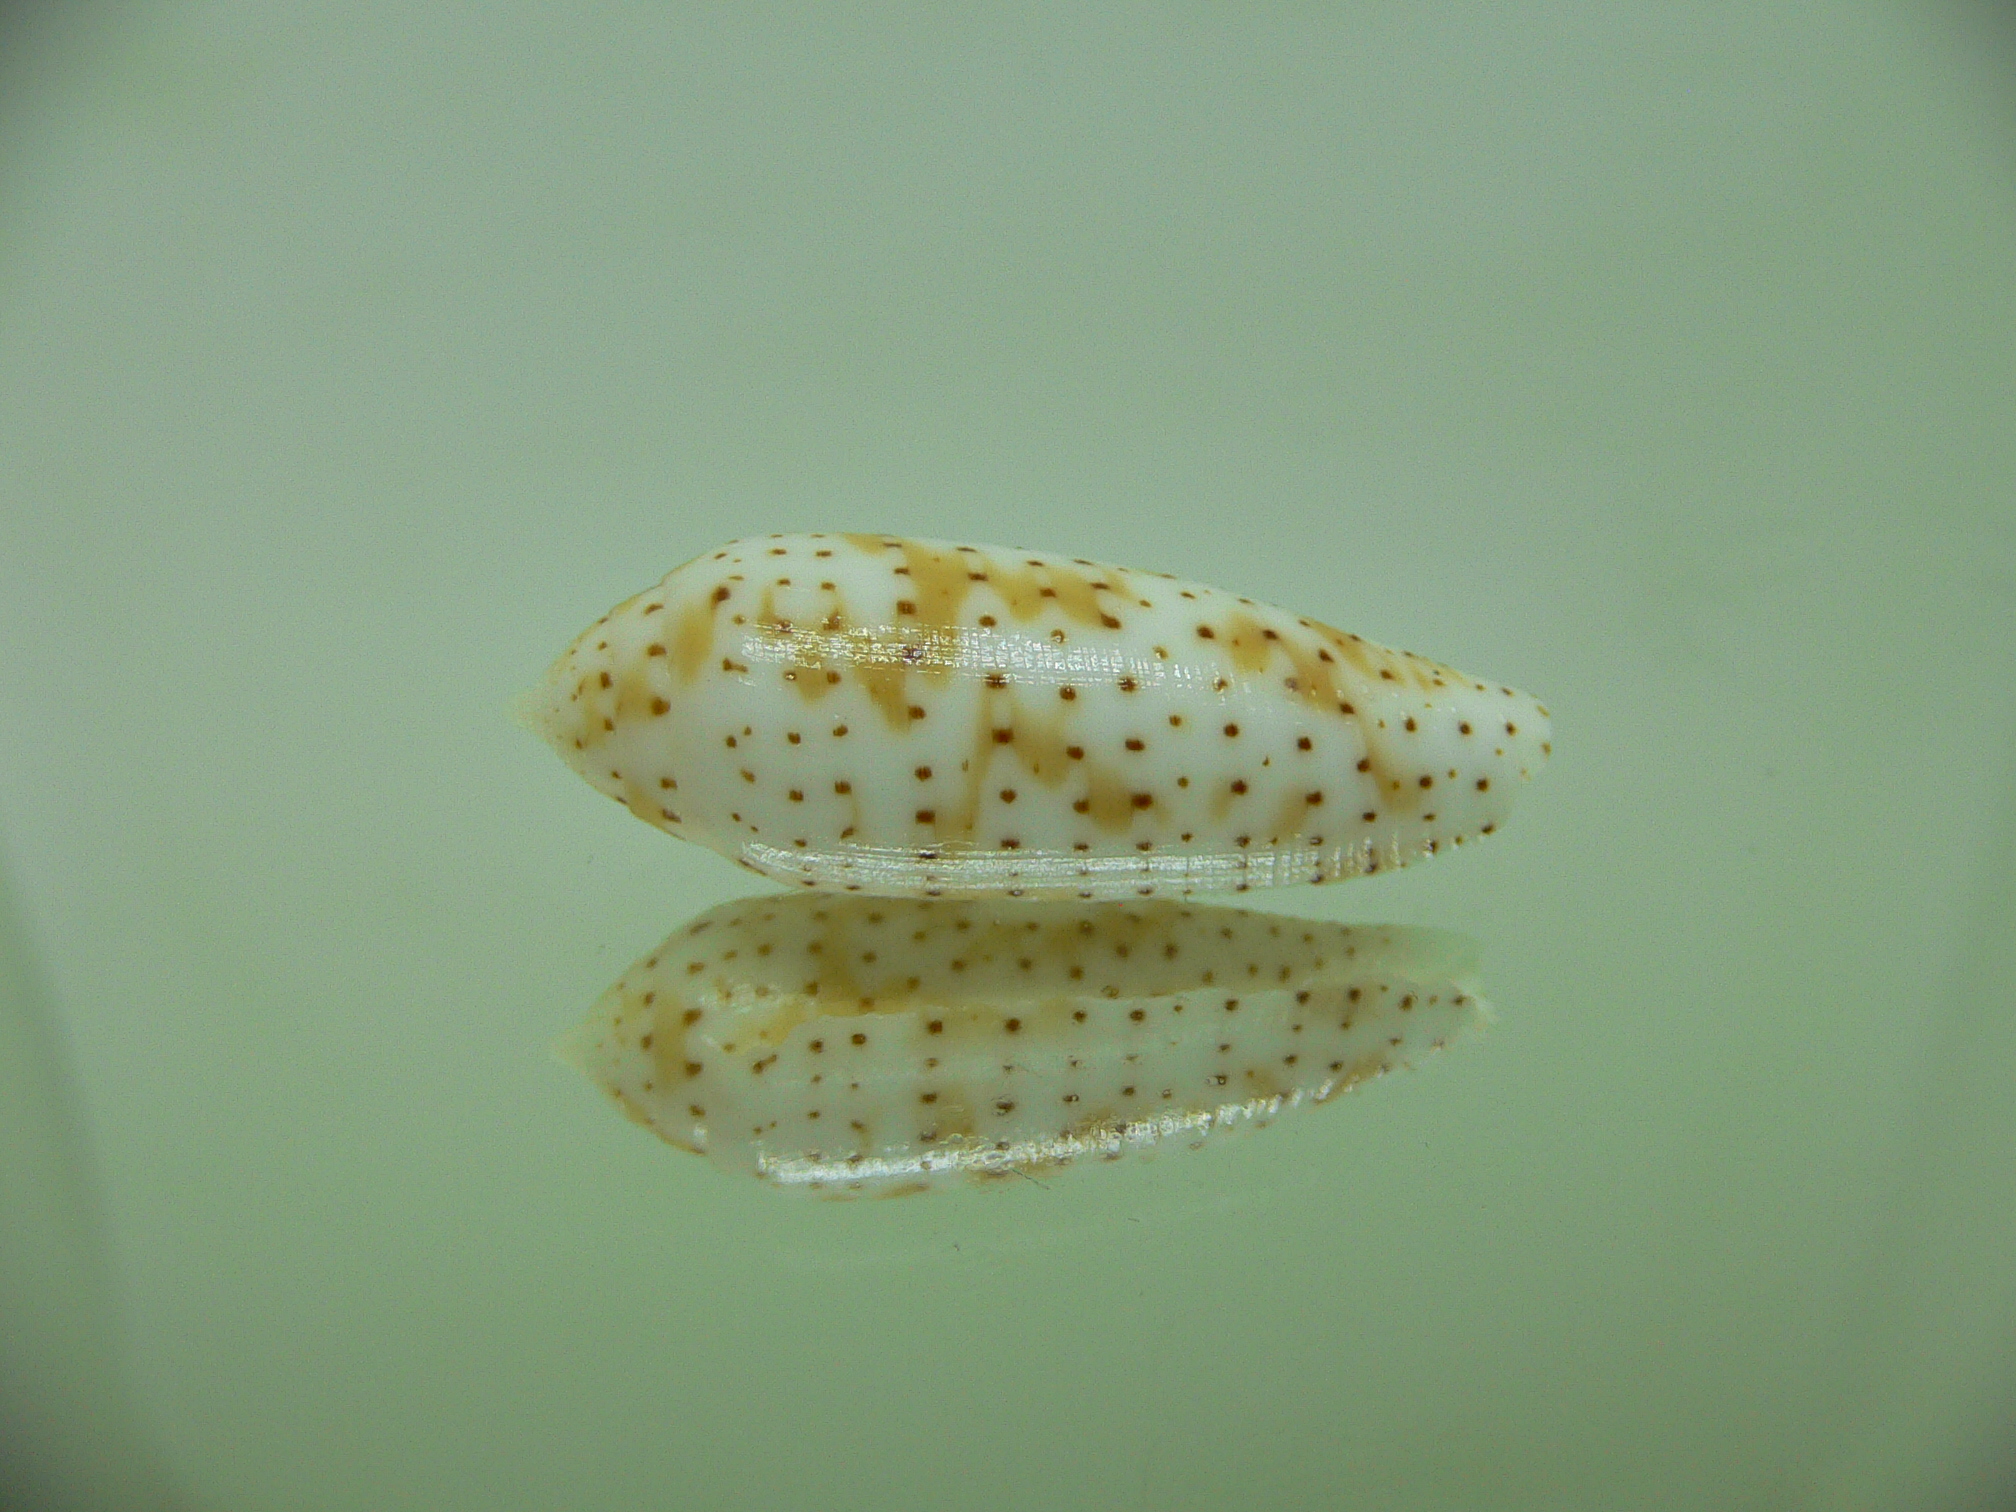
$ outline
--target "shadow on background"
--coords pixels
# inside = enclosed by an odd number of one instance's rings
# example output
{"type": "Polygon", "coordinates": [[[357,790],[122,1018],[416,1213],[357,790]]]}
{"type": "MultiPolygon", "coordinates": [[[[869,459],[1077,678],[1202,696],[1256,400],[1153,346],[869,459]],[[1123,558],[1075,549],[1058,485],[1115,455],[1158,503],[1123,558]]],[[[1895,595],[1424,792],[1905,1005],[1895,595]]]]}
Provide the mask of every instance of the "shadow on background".
{"type": "Polygon", "coordinates": [[[4,866],[0,864],[0,1300],[0,1510],[78,1512],[165,1512],[182,1504],[173,1496],[125,1388],[121,1311],[96,1199],[93,1167],[53,1007],[37,969],[4,866]]]}
{"type": "Polygon", "coordinates": [[[1980,881],[1969,929],[1957,953],[1925,1056],[1917,1124],[1858,1322],[1870,1346],[1858,1400],[1846,1417],[1853,1438],[1840,1457],[1840,1504],[1875,1512],[1998,1512],[2016,1508],[2016,1341],[2007,1324],[2016,1303],[2016,960],[2016,783],[2006,793],[2001,831],[1980,881]]]}

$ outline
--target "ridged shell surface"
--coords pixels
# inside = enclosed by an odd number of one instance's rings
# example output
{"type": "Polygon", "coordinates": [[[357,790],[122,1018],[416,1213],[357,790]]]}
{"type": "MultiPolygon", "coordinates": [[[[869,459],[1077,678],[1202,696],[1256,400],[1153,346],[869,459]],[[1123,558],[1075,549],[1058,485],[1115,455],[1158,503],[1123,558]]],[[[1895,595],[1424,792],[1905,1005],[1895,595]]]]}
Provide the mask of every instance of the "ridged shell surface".
{"type": "Polygon", "coordinates": [[[902,900],[799,894],[732,902],[689,922],[626,972],[561,1048],[637,1121],[727,1170],[827,1196],[891,1195],[968,1179],[1030,1174],[1264,1123],[1414,1060],[1483,1020],[1470,942],[1442,931],[1329,924],[1162,899],[1132,904],[902,900]]]}
{"type": "Polygon", "coordinates": [[[1551,749],[1548,712],[1531,697],[1246,598],[1159,574],[1010,549],[873,535],[809,534],[742,540],[688,563],[602,618],[571,645],[523,705],[529,721],[583,777],[649,823],[712,848],[767,876],[809,887],[880,894],[1117,897],[1326,880],[1405,864],[1494,829],[1551,749]]]}

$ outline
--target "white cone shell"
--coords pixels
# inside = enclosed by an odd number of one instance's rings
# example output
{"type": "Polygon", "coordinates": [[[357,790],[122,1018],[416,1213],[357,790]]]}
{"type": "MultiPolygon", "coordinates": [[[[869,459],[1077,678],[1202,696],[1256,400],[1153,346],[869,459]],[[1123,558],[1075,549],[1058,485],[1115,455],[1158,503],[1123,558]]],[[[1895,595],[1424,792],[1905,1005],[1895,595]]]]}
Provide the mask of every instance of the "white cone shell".
{"type": "Polygon", "coordinates": [[[916,896],[998,895],[1108,898],[1325,880],[1406,864],[1494,829],[1551,750],[1548,713],[1531,696],[1219,590],[1146,572],[1000,548],[878,536],[812,534],[743,540],[687,564],[598,621],[565,652],[523,706],[529,721],[583,777],[647,822],[710,847],[769,877],[809,887],[916,896]]]}

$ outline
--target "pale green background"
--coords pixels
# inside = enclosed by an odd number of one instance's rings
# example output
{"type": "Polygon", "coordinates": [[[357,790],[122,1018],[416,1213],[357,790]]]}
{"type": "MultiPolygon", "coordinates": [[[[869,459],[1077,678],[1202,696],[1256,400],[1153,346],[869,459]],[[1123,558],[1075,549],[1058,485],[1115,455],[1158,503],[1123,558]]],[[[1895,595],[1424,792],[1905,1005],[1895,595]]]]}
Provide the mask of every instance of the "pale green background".
{"type": "Polygon", "coordinates": [[[0,92],[0,820],[22,932],[4,934],[8,1401],[43,1424],[46,1464],[126,1506],[147,1474],[208,1509],[1891,1508],[1972,1505],[2016,1460],[2016,50],[1995,16],[1955,5],[1744,4],[975,7],[166,5],[11,21],[0,92]],[[731,535],[864,527],[1024,545],[1193,575],[1537,691],[1555,710],[1557,757],[1500,838],[1407,874],[1266,900],[1309,915],[1450,925],[1482,938],[1500,1025],[1421,1072],[1204,1154],[899,1203],[820,1206],[738,1184],[630,1127],[546,1050],[621,968],[684,916],[756,885],[720,859],[636,825],[507,721],[509,698],[601,609],[731,535]]]}

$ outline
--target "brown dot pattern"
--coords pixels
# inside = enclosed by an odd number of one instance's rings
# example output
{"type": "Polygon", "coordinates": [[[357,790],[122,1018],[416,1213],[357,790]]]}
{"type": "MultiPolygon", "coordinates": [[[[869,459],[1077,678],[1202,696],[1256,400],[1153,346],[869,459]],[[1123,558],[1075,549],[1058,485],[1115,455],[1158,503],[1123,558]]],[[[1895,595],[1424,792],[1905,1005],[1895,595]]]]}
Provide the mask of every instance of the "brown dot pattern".
{"type": "Polygon", "coordinates": [[[1341,926],[1161,899],[1132,904],[904,900],[801,894],[729,903],[686,924],[625,973],[562,1047],[632,1118],[720,1166],[792,1188],[835,1196],[888,1194],[962,1180],[1028,1175],[1264,1123],[1414,1060],[1483,1020],[1471,945],[1439,931],[1341,926]]]}
{"type": "Polygon", "coordinates": [[[580,635],[523,705],[528,720],[584,778],[649,823],[708,846],[764,874],[805,888],[895,896],[1113,899],[1324,880],[1402,866],[1496,829],[1552,749],[1548,712],[1529,696],[1234,594],[1142,571],[1031,552],[888,536],[805,534],[736,542],[682,566],[580,635]]]}

